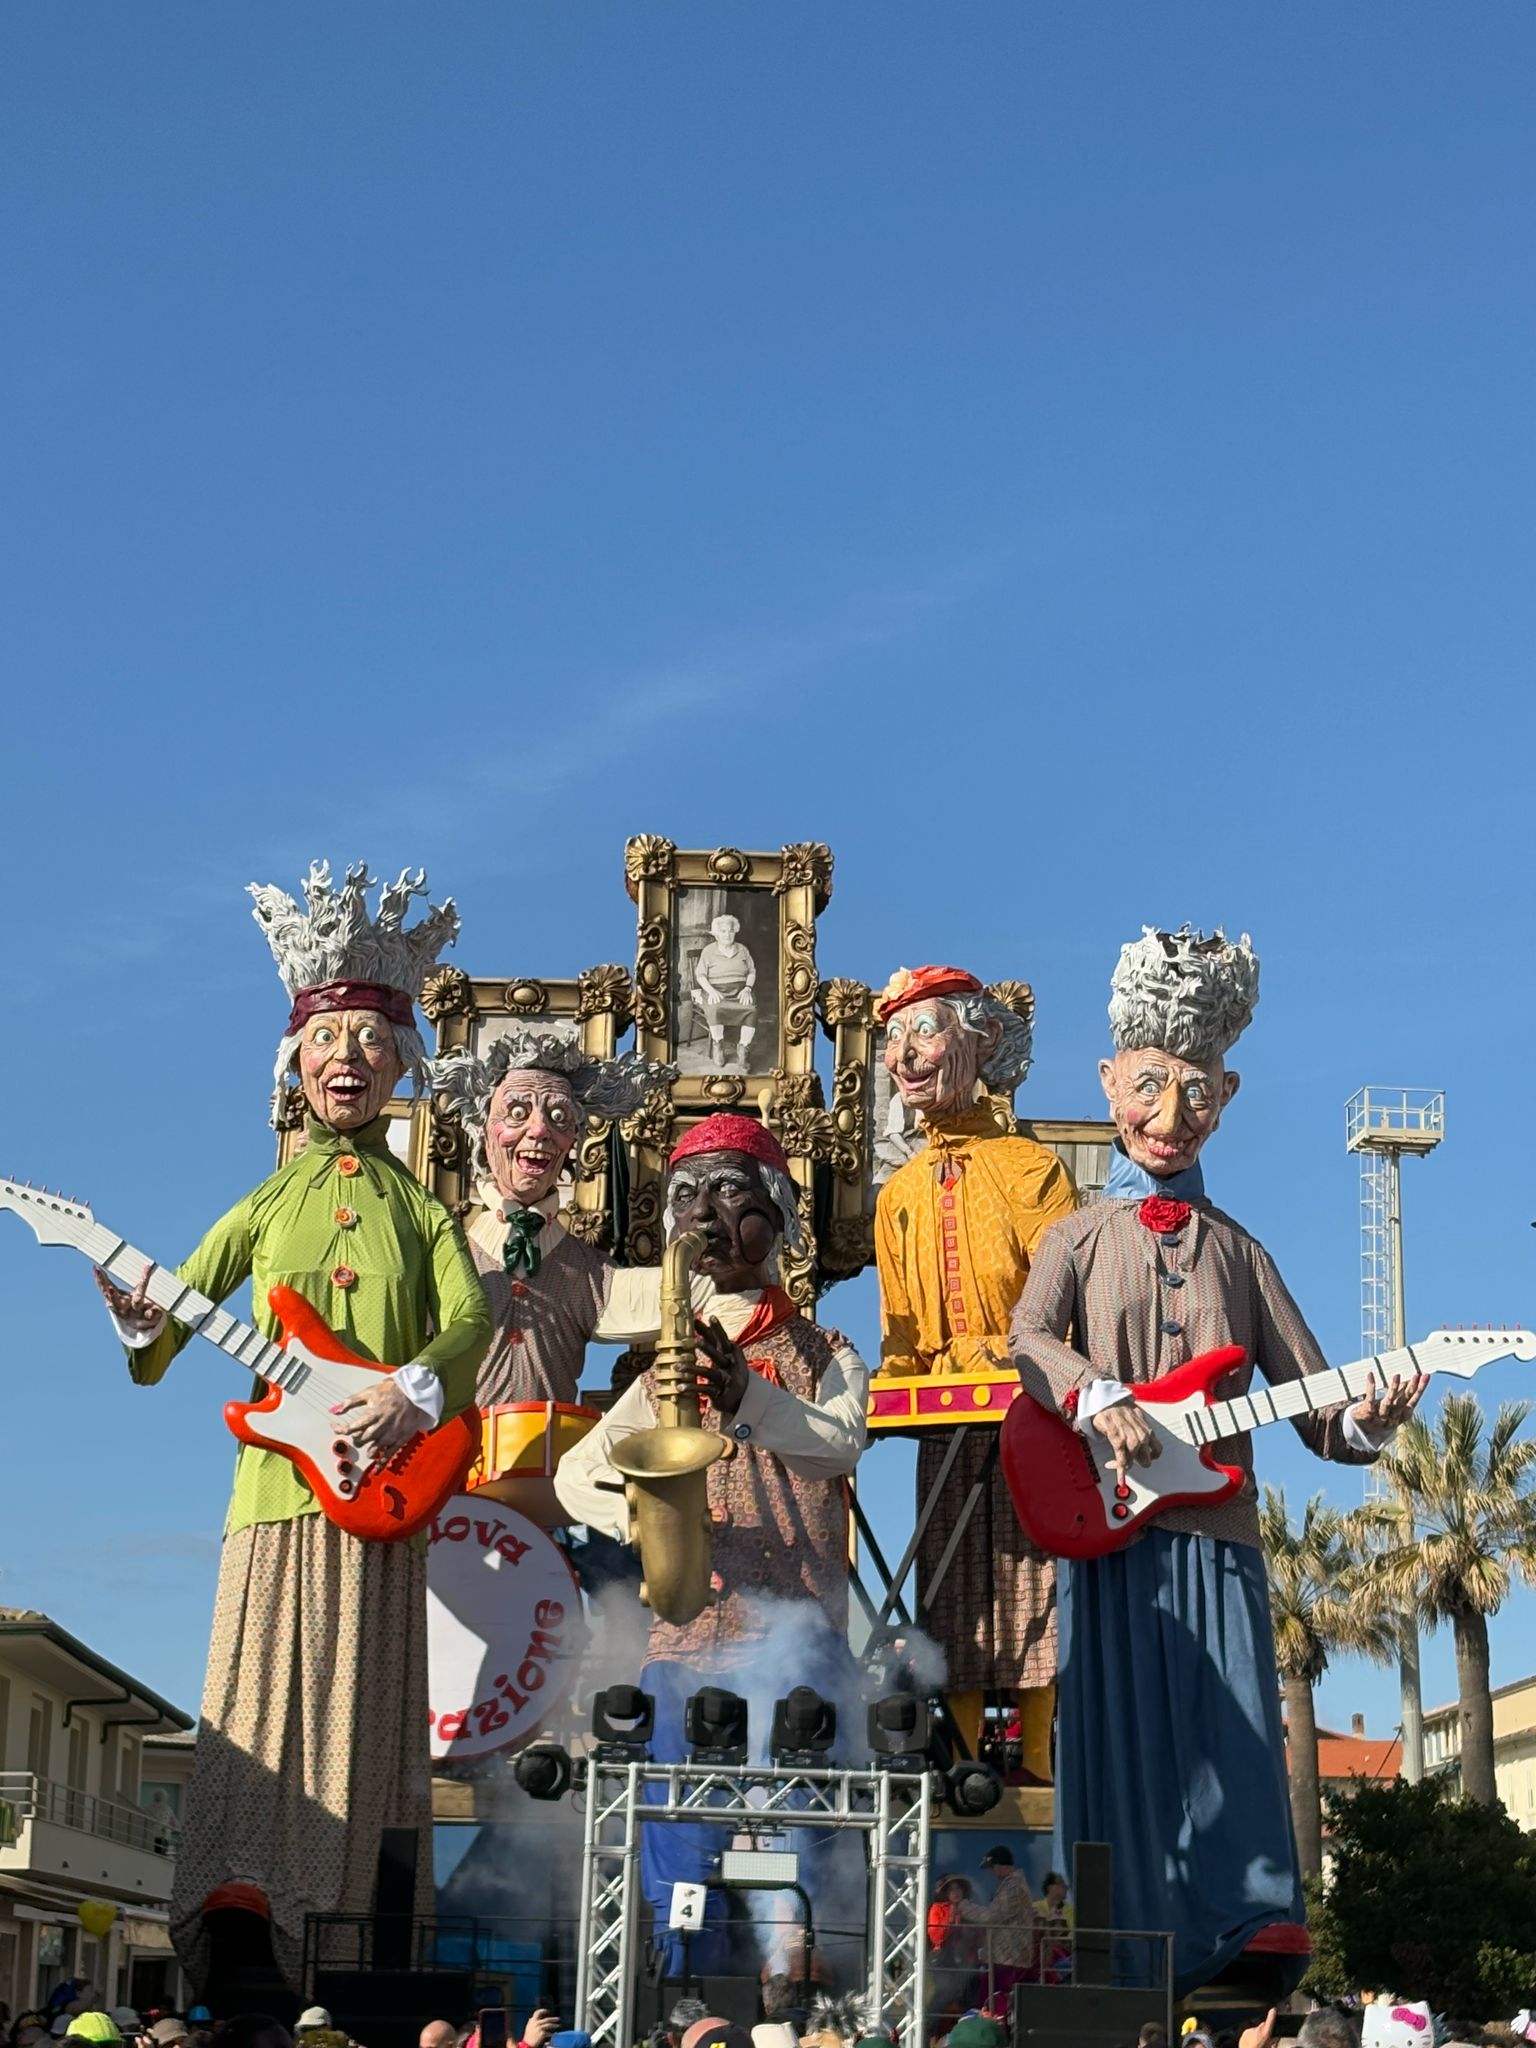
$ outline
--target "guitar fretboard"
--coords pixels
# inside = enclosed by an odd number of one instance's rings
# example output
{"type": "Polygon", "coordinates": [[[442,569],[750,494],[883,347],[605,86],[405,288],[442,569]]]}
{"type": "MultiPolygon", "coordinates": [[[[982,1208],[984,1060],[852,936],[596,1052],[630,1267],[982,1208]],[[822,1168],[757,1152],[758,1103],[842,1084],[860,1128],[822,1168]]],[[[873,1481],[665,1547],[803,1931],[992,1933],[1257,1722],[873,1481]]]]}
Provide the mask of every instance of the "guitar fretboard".
{"type": "Polygon", "coordinates": [[[1407,1379],[1432,1368],[1411,1345],[1321,1373],[1308,1375],[1273,1386],[1257,1386],[1244,1395],[1191,1411],[1172,1425],[1176,1434],[1197,1445],[1208,1445],[1224,1437],[1246,1433],[1264,1425],[1366,1397],[1374,1385],[1386,1387],[1395,1375],[1407,1379]]]}
{"type": "Polygon", "coordinates": [[[137,1286],[146,1266],[153,1266],[146,1288],[147,1297],[174,1319],[204,1337],[257,1376],[293,1394],[309,1376],[309,1366],[230,1314],[109,1230],[93,1222],[80,1230],[76,1242],[92,1261],[130,1288],[137,1286]]]}

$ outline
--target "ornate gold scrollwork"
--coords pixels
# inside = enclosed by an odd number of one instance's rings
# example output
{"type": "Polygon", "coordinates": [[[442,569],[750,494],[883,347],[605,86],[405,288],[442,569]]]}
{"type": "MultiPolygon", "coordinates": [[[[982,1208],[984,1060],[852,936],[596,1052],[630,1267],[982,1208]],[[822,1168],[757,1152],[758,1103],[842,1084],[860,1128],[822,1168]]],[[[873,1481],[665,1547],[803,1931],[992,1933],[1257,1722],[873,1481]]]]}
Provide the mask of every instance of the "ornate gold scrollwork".
{"type": "Polygon", "coordinates": [[[637,1176],[632,1186],[629,1207],[629,1223],[625,1244],[626,1263],[636,1265],[656,1264],[661,1255],[662,1185],[659,1174],[652,1172],[637,1176]]]}
{"type": "Polygon", "coordinates": [[[703,1093],[711,1103],[726,1107],[739,1103],[745,1095],[746,1085],[743,1077],[719,1073],[699,1076],[699,1083],[703,1093]]]}
{"type": "Polygon", "coordinates": [[[670,1091],[665,1086],[652,1089],[637,1110],[620,1123],[621,1132],[627,1143],[644,1145],[664,1155],[671,1150],[675,1117],[670,1091]]]}
{"type": "Polygon", "coordinates": [[[530,977],[506,984],[503,995],[503,1007],[510,1014],[521,1016],[534,1016],[542,1014],[549,1008],[549,994],[543,983],[530,977]]]}
{"type": "Polygon", "coordinates": [[[429,1146],[431,1162],[439,1169],[457,1172],[467,1177],[470,1169],[470,1159],[467,1133],[446,1097],[438,1096],[432,1100],[429,1146]]]}
{"type": "Polygon", "coordinates": [[[655,834],[641,834],[628,839],[625,849],[625,876],[627,890],[632,899],[636,899],[641,883],[647,881],[669,882],[673,879],[676,845],[664,836],[655,834]]]}
{"type": "Polygon", "coordinates": [[[437,968],[426,978],[421,990],[420,1005],[427,1018],[435,1024],[449,1017],[474,1017],[476,1009],[471,981],[467,973],[457,966],[448,965],[437,968]]]}
{"type": "Polygon", "coordinates": [[[765,1091],[764,1118],[790,1156],[813,1160],[830,1160],[833,1142],[832,1120],[825,1108],[820,1079],[815,1073],[789,1074],[777,1069],[773,1075],[771,1091],[765,1091]]]}
{"type": "Polygon", "coordinates": [[[625,1028],[633,1012],[633,985],[628,971],[619,964],[605,964],[586,969],[579,973],[576,1016],[579,1022],[612,1012],[616,1034],[625,1028]]]}
{"type": "Polygon", "coordinates": [[[722,884],[743,883],[750,879],[752,871],[751,861],[745,853],[733,847],[720,847],[707,856],[706,867],[711,880],[722,884]]]}
{"type": "Polygon", "coordinates": [[[1015,979],[1004,979],[989,985],[986,992],[1016,1015],[1032,1025],[1035,1011],[1035,998],[1032,988],[1028,983],[1015,979]]]}
{"type": "Polygon", "coordinates": [[[664,915],[643,919],[639,926],[635,978],[635,1018],[641,1032],[665,1038],[669,1029],[668,1003],[669,987],[669,923],[664,915]]]}
{"type": "Polygon", "coordinates": [[[774,888],[781,895],[794,888],[811,888],[817,913],[826,908],[832,896],[834,860],[830,848],[821,842],[801,842],[784,845],[781,850],[782,869],[774,888]]]}
{"type": "Polygon", "coordinates": [[[573,1173],[576,1180],[586,1182],[597,1180],[605,1173],[608,1165],[608,1139],[612,1127],[611,1120],[589,1117],[585,1130],[577,1145],[573,1173]]]}
{"type": "Polygon", "coordinates": [[[874,1262],[873,1218],[866,1216],[845,1216],[831,1220],[822,1253],[825,1270],[847,1276],[858,1272],[874,1262]]]}
{"type": "Polygon", "coordinates": [[[607,1250],[610,1246],[612,1217],[608,1209],[584,1209],[572,1206],[562,1212],[564,1227],[581,1242],[600,1250],[607,1250]]]}
{"type": "Polygon", "coordinates": [[[849,1060],[838,1064],[834,1072],[833,1096],[829,1119],[832,1131],[830,1163],[840,1178],[856,1183],[863,1178],[867,1121],[868,1066],[863,1060],[849,1060]]]}
{"type": "Polygon", "coordinates": [[[802,1248],[797,1251],[784,1242],[780,1253],[784,1287],[800,1308],[808,1314],[814,1310],[816,1297],[815,1276],[817,1249],[813,1227],[813,1205],[810,1191],[801,1189],[798,1196],[797,1206],[804,1242],[802,1248]]]}
{"type": "Polygon", "coordinates": [[[280,1133],[304,1128],[307,1118],[307,1106],[301,1085],[293,1083],[285,1087],[281,1104],[274,1121],[274,1128],[280,1133]]]}
{"type": "Polygon", "coordinates": [[[833,978],[820,983],[817,998],[818,1007],[824,1026],[834,1031],[841,1026],[858,1026],[873,1027],[872,991],[864,982],[848,978],[833,978]]]}
{"type": "Polygon", "coordinates": [[[817,987],[814,926],[787,919],[785,926],[783,976],[785,1039],[789,1043],[811,1038],[814,1027],[817,987]]]}

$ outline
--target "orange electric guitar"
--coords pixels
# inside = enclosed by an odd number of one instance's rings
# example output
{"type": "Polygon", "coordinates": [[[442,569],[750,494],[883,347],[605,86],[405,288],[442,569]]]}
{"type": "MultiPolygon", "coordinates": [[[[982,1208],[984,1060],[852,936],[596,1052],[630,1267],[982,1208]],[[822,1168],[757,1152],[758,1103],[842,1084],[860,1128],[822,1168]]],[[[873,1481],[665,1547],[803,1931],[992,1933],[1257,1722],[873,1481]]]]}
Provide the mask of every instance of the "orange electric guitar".
{"type": "MultiPolygon", "coordinates": [[[[427,1525],[443,1502],[460,1489],[481,1446],[479,1411],[472,1406],[417,1435],[380,1465],[349,1440],[331,1409],[365,1389],[371,1377],[392,1368],[351,1355],[308,1301],[290,1288],[274,1287],[267,1298],[284,1334],[277,1345],[180,1281],[172,1271],[154,1265],[146,1289],[148,1298],[176,1320],[206,1338],[268,1384],[263,1399],[226,1403],[225,1422],[239,1441],[275,1451],[289,1458],[309,1484],[327,1518],[356,1538],[387,1541],[407,1538],[427,1525]]],[[[151,1260],[95,1221],[88,1206],[0,1177],[0,1206],[20,1214],[44,1245],[69,1244],[128,1287],[135,1287],[151,1260]]]]}

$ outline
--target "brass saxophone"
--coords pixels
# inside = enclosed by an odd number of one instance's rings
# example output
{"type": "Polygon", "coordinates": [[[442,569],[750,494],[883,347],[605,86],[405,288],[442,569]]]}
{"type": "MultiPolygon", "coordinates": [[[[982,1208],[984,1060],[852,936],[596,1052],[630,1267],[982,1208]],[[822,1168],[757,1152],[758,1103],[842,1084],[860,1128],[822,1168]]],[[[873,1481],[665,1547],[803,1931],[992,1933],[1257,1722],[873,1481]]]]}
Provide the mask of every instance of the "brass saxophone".
{"type": "Polygon", "coordinates": [[[705,1607],[710,1596],[711,1528],[708,1502],[708,1467],[735,1449],[730,1439],[703,1428],[694,1369],[697,1351],[690,1284],[691,1270],[704,1241],[699,1233],[683,1232],[668,1243],[662,1261],[659,1335],[654,1362],[659,1422],[626,1438],[612,1449],[613,1466],[625,1477],[631,1540],[640,1550],[643,1574],[640,1596],[659,1618],[674,1624],[690,1623],[705,1607]]]}

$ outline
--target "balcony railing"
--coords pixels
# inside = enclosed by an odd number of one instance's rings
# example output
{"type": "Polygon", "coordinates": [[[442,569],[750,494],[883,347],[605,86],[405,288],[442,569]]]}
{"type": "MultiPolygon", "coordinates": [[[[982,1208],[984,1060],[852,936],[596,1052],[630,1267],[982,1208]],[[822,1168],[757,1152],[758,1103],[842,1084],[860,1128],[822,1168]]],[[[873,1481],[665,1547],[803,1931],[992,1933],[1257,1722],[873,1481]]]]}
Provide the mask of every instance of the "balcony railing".
{"type": "Polygon", "coordinates": [[[20,1823],[34,1819],[74,1829],[142,1852],[170,1856],[176,1852],[178,1828],[171,1814],[159,1815],[80,1791],[29,1772],[0,1772],[0,1808],[12,1806],[20,1823]]]}

